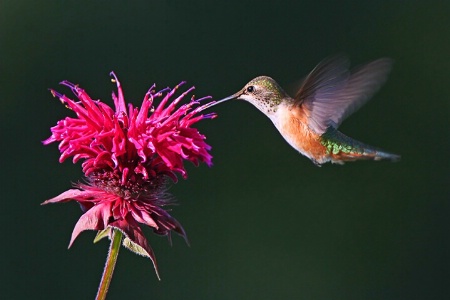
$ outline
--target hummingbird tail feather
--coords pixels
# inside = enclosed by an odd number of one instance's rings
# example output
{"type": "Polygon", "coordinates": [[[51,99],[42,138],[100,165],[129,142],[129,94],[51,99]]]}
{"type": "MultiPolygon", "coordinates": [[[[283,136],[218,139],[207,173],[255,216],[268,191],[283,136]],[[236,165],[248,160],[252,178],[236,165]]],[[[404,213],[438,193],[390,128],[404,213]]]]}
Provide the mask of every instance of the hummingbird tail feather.
{"type": "Polygon", "coordinates": [[[390,153],[378,148],[363,143],[353,139],[345,135],[334,128],[329,127],[326,133],[321,136],[321,142],[326,148],[332,163],[339,163],[341,164],[347,161],[366,160],[373,160],[377,161],[382,160],[388,160],[394,162],[400,160],[400,155],[390,153]]]}
{"type": "Polygon", "coordinates": [[[364,149],[359,148],[354,151],[336,153],[336,154],[331,153],[330,155],[332,163],[338,163],[342,164],[343,162],[361,160],[375,160],[373,161],[388,160],[394,162],[400,160],[400,155],[389,153],[379,149],[370,147],[371,148],[362,148],[364,149]]]}
{"type": "Polygon", "coordinates": [[[399,161],[401,157],[400,155],[395,154],[383,151],[377,150],[375,152],[374,160],[389,160],[393,162],[399,161]]]}
{"type": "Polygon", "coordinates": [[[349,153],[348,157],[349,156],[358,157],[355,159],[360,160],[372,160],[376,161],[383,160],[388,160],[394,162],[400,160],[400,156],[392,153],[387,152],[378,148],[366,145],[362,148],[362,153],[357,153],[359,152],[353,153],[349,153]]]}

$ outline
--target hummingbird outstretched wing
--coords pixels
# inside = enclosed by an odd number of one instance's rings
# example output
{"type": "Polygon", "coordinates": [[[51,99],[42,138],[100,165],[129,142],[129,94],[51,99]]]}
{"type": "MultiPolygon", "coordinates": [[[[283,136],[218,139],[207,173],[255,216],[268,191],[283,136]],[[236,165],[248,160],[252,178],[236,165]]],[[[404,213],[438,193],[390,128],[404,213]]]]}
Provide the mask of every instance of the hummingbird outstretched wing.
{"type": "Polygon", "coordinates": [[[335,56],[326,59],[319,63],[305,79],[302,84],[294,99],[294,105],[301,106],[305,111],[308,116],[308,126],[318,134],[323,134],[330,126],[337,128],[342,122],[346,118],[366,103],[385,81],[392,65],[392,60],[388,58],[382,58],[349,70],[349,60],[344,56],[335,56]]]}

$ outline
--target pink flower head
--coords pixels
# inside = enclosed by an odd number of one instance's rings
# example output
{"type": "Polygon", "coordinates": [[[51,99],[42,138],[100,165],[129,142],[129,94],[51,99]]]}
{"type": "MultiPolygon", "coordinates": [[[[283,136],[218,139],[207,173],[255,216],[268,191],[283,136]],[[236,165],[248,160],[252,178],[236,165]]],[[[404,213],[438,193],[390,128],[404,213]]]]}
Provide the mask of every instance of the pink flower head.
{"type": "Polygon", "coordinates": [[[186,234],[179,222],[168,214],[162,207],[171,203],[165,188],[168,177],[177,182],[177,174],[187,178],[184,160],[192,161],[197,166],[200,161],[212,166],[212,157],[208,151],[212,148],[204,142],[205,136],[191,126],[202,119],[215,118],[215,114],[198,114],[210,104],[200,105],[200,101],[211,97],[193,100],[178,107],[179,102],[195,88],[193,86],[173,100],[171,99],[184,81],[171,90],[167,88],[155,93],[154,84],[146,94],[141,107],[135,107],[131,104],[126,105],[121,86],[114,73],[111,73],[117,85],[117,96],[113,91],[114,109],[99,100],[93,100],[83,89],[65,80],[61,84],[70,87],[79,101],[75,101],[51,89],[51,93],[76,114],[76,118],[66,117],[51,128],[52,135],[42,143],[45,145],[59,141],[60,163],[71,156],[73,163],[82,161],[82,168],[87,180],[87,184],[80,184],[54,198],[47,200],[43,204],[64,202],[75,200],[80,204],[84,213],[80,218],[74,228],[69,247],[80,233],[85,230],[105,231],[115,227],[126,235],[123,244],[132,251],[151,258],[159,278],[155,257],[139,225],[141,223],[151,227],[156,234],[168,236],[170,242],[170,232],[173,230],[186,239],[186,234]],[[161,98],[160,102],[155,108],[154,99],[161,98]]]}

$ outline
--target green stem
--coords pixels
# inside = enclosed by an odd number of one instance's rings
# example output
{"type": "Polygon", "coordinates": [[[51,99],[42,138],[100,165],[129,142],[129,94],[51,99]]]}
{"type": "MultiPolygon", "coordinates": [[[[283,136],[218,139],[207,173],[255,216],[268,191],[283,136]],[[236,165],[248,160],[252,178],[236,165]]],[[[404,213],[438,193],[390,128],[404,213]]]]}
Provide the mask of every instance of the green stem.
{"type": "Polygon", "coordinates": [[[111,281],[117,259],[119,252],[123,235],[122,232],[116,229],[112,229],[112,234],[110,247],[104,270],[98,290],[96,300],[102,300],[106,299],[106,295],[111,281]]]}

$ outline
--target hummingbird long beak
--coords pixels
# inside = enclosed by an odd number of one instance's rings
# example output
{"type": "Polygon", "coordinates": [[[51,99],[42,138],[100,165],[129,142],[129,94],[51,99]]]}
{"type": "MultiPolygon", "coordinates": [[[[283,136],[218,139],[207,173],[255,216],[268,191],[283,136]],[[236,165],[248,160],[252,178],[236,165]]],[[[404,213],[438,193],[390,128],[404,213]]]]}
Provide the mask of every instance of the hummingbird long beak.
{"type": "Polygon", "coordinates": [[[218,104],[234,99],[238,98],[241,94],[239,92],[237,93],[236,93],[232,95],[227,97],[220,100],[214,101],[209,104],[207,108],[209,108],[218,104]]]}

